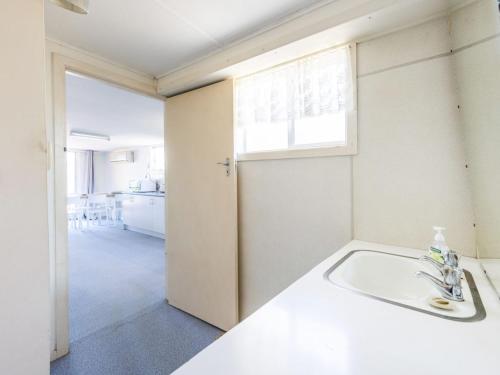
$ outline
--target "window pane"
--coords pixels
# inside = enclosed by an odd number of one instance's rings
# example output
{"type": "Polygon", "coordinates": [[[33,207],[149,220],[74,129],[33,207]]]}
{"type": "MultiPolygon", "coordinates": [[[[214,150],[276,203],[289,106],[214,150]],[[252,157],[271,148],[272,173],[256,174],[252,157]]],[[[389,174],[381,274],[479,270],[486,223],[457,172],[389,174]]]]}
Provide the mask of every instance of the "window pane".
{"type": "Polygon", "coordinates": [[[246,129],[245,137],[246,143],[246,152],[253,152],[286,149],[288,146],[288,127],[287,122],[275,122],[273,123],[256,123],[246,129]]]}
{"type": "Polygon", "coordinates": [[[352,86],[350,78],[349,47],[341,47],[322,52],[237,80],[236,85],[237,149],[239,153],[279,150],[309,145],[313,147],[346,145],[346,114],[352,105],[352,86]]]}
{"type": "Polygon", "coordinates": [[[332,143],[338,145],[345,145],[346,141],[346,120],[345,111],[314,117],[307,117],[295,120],[294,133],[295,136],[294,141],[295,145],[319,144],[332,143]]]}
{"type": "Polygon", "coordinates": [[[164,176],[164,170],[165,166],[164,157],[164,146],[159,146],[157,147],[152,147],[150,153],[150,172],[151,178],[156,179],[162,179],[164,176]]]}

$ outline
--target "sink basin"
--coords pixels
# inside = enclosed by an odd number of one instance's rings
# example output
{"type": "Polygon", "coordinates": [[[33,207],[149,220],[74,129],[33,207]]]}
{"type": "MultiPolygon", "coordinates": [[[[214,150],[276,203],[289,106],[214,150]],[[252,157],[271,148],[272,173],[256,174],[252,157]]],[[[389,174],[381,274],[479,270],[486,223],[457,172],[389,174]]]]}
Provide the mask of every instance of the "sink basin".
{"type": "Polygon", "coordinates": [[[484,319],[486,314],[479,294],[476,287],[471,273],[465,270],[462,284],[465,302],[451,302],[453,307],[451,311],[440,309],[429,305],[429,299],[433,297],[440,297],[439,292],[427,280],[415,277],[416,272],[422,270],[433,273],[437,272],[431,266],[421,262],[416,258],[370,250],[356,250],[350,252],[327,270],[324,276],[327,281],[337,286],[377,300],[442,318],[460,321],[476,321],[484,319]]]}

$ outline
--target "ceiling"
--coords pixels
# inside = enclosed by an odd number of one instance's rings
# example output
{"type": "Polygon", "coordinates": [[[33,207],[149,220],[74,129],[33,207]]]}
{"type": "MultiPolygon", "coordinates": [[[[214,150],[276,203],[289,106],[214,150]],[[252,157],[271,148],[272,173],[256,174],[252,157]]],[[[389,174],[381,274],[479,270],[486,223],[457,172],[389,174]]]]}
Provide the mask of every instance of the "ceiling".
{"type": "Polygon", "coordinates": [[[89,149],[99,151],[107,151],[115,149],[137,146],[158,145],[163,144],[164,112],[164,101],[135,93],[92,78],[66,73],[66,110],[68,134],[71,130],[111,136],[109,141],[70,136],[67,139],[67,146],[71,149],[89,149]]]}
{"type": "Polygon", "coordinates": [[[46,32],[48,37],[88,51],[148,74],[159,76],[179,68],[195,60],[220,49],[235,41],[276,24],[282,19],[302,9],[316,5],[331,2],[336,0],[252,0],[182,0],[91,0],[89,15],[82,15],[73,13],[54,5],[50,1],[45,0],[45,14],[46,32]]]}
{"type": "MultiPolygon", "coordinates": [[[[160,78],[158,82],[158,92],[167,97],[231,77],[243,76],[325,49],[355,41],[359,42],[425,22],[438,17],[443,17],[451,11],[467,4],[474,0],[373,0],[378,7],[367,10],[360,6],[358,14],[354,11],[350,12],[350,19],[335,23],[330,20],[327,27],[310,34],[310,29],[321,23],[323,15],[335,16],[335,7],[341,5],[342,0],[337,1],[302,16],[300,24],[300,32],[294,32],[293,28],[276,27],[253,39],[259,39],[258,44],[251,39],[239,43],[205,59],[194,63],[184,69],[160,78]]],[[[356,0],[360,5],[369,2],[356,0]]],[[[345,0],[353,4],[355,0],[345,0]]]]}

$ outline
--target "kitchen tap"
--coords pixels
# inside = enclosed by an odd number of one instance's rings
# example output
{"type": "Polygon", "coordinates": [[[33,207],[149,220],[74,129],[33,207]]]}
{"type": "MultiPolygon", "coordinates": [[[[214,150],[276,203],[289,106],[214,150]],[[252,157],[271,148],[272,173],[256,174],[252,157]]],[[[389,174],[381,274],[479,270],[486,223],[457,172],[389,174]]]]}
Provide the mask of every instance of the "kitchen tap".
{"type": "Polygon", "coordinates": [[[464,301],[461,280],[463,272],[458,265],[458,256],[455,252],[450,250],[443,256],[444,260],[443,264],[430,257],[425,255],[419,258],[421,260],[429,263],[438,270],[443,278],[442,280],[424,271],[418,271],[415,276],[428,280],[440,293],[444,298],[459,302],[464,301]]]}

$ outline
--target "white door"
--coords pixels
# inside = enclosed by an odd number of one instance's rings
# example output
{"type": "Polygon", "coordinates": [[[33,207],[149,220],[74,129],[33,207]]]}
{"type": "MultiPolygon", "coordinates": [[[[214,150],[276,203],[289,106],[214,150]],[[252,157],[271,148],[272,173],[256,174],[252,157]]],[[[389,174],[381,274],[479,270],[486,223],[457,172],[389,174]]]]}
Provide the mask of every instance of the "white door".
{"type": "Polygon", "coordinates": [[[237,225],[236,177],[234,165],[233,122],[233,82],[228,80],[167,99],[166,112],[167,176],[167,296],[170,304],[227,331],[238,322],[237,225]],[[222,165],[227,160],[228,167],[222,165]]]}
{"type": "Polygon", "coordinates": [[[145,207],[144,214],[145,212],[144,223],[144,228],[147,230],[152,231],[156,231],[155,220],[155,197],[146,196],[142,198],[145,198],[144,203],[145,207]]]}
{"type": "Polygon", "coordinates": [[[123,217],[124,223],[128,226],[139,228],[143,225],[144,208],[145,208],[140,196],[132,195],[128,195],[128,197],[124,200],[123,205],[123,217]]]}
{"type": "Polygon", "coordinates": [[[153,215],[154,219],[154,231],[164,235],[165,233],[165,199],[162,197],[155,197],[154,200],[154,211],[153,215]]]}

